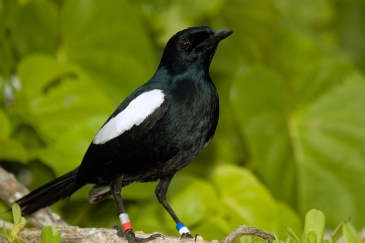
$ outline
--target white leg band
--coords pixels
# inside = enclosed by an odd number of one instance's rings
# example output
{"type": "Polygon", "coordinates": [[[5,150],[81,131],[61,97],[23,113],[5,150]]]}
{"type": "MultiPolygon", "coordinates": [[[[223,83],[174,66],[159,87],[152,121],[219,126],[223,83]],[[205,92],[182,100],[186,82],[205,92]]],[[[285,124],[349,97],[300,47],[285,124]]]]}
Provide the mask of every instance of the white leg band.
{"type": "Polygon", "coordinates": [[[180,235],[181,235],[185,233],[190,233],[190,232],[186,226],[184,227],[182,227],[179,231],[180,235]]]}
{"type": "Polygon", "coordinates": [[[122,225],[126,223],[130,222],[130,220],[128,214],[124,213],[123,213],[119,215],[119,219],[120,219],[122,225]]]}

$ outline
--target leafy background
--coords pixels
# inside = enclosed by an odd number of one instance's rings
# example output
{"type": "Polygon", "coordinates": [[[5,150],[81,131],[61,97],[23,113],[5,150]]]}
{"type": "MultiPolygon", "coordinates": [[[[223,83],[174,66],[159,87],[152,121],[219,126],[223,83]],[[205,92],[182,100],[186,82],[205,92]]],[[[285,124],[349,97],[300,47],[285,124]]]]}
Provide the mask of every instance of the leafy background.
{"type": "MultiPolygon", "coordinates": [[[[285,237],[285,227],[290,225],[295,232],[300,231],[305,213],[313,207],[325,212],[328,228],[332,228],[347,217],[352,217],[356,228],[365,227],[365,84],[365,2],[360,0],[309,0],[305,1],[285,0],[165,0],[161,1],[141,0],[0,0],[0,165],[16,174],[19,180],[32,190],[78,166],[92,138],[114,108],[134,89],[148,80],[153,74],[168,38],[178,31],[190,26],[208,25],[215,29],[231,28],[235,33],[220,44],[210,71],[220,95],[221,115],[216,135],[211,145],[204,149],[193,163],[175,176],[168,193],[168,199],[175,211],[194,233],[200,233],[206,240],[219,239],[241,224],[259,227],[285,237]]],[[[122,193],[135,229],[147,232],[159,231],[165,234],[177,235],[173,221],[154,197],[155,183],[129,185],[122,193]]],[[[112,198],[98,205],[89,205],[87,198],[88,185],[68,199],[51,207],[71,224],[83,227],[110,227],[118,223],[117,208],[112,198]]],[[[4,211],[8,207],[1,203],[0,210],[4,211]]],[[[8,219],[10,214],[1,214],[1,218],[8,219]]]]}

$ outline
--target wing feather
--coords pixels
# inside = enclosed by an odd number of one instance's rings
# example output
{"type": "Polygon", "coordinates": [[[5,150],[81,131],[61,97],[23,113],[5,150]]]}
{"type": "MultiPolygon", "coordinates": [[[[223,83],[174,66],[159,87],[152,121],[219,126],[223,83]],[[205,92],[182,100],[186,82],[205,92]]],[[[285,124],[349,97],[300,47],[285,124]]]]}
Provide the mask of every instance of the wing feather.
{"type": "MultiPolygon", "coordinates": [[[[134,123],[129,129],[124,131],[116,136],[108,134],[112,133],[106,129],[102,132],[108,131],[108,133],[104,133],[104,138],[108,138],[109,135],[113,137],[103,143],[97,143],[93,140],[84,156],[83,160],[80,166],[77,178],[77,184],[93,183],[102,185],[110,182],[114,178],[122,173],[129,174],[133,168],[131,164],[131,151],[137,151],[136,147],[142,149],[140,145],[144,137],[147,137],[156,124],[161,120],[168,109],[169,105],[167,101],[163,100],[161,104],[145,117],[143,121],[134,123]]],[[[114,126],[116,121],[120,120],[122,118],[113,119],[119,115],[115,115],[106,122],[95,137],[107,126],[114,126]]],[[[155,142],[159,142],[157,138],[155,142]]],[[[103,141],[97,139],[96,141],[103,141]]]]}

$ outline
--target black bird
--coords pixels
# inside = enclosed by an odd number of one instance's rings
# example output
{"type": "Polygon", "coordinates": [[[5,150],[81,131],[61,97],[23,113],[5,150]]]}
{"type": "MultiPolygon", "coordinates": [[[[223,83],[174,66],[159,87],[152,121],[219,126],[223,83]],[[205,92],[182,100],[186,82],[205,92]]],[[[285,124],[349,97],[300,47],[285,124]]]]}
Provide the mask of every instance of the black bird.
{"type": "Polygon", "coordinates": [[[166,200],[166,196],[169,184],[175,173],[187,166],[198,154],[200,150],[209,144],[213,137],[217,126],[219,115],[219,100],[217,91],[209,75],[209,67],[219,42],[233,33],[230,29],[215,31],[206,26],[185,29],[172,36],[165,47],[164,52],[156,72],[150,80],[130,94],[117,108],[97,133],[86,152],[80,166],[74,170],[54,180],[16,201],[20,206],[24,215],[28,215],[71,195],[86,184],[95,184],[89,193],[89,202],[94,203],[102,201],[112,194],[119,209],[121,222],[126,236],[129,242],[140,242],[154,239],[156,235],[146,239],[135,238],[128,216],[125,211],[121,195],[121,188],[135,182],[147,182],[159,180],[155,192],[158,200],[171,216],[177,225],[178,230],[182,237],[192,237],[188,229],[178,218],[166,200]]]}

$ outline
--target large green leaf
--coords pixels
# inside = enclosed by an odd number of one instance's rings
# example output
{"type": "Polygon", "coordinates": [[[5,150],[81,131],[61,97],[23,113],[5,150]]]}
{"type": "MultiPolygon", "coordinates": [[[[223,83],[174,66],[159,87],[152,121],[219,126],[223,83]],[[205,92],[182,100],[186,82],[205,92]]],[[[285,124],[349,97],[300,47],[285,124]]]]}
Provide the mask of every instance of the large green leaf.
{"type": "MultiPolygon", "coordinates": [[[[172,197],[169,200],[171,207],[174,208],[175,213],[180,216],[180,220],[190,227],[192,227],[199,222],[203,222],[204,219],[214,214],[218,214],[221,208],[217,203],[219,201],[215,191],[213,187],[208,183],[195,177],[182,174],[177,176],[174,179],[172,183],[176,186],[170,190],[169,193],[172,197]],[[178,185],[178,190],[176,187],[178,185]]],[[[171,216],[165,213],[165,219],[167,222],[171,222],[171,216]]],[[[169,225],[174,226],[173,223],[169,225]]]]}
{"type": "Polygon", "coordinates": [[[11,131],[10,125],[8,120],[4,112],[0,109],[0,139],[3,139],[8,137],[11,131]]]}
{"type": "Polygon", "coordinates": [[[45,141],[54,140],[72,128],[77,124],[97,115],[102,115],[107,116],[113,111],[114,107],[110,100],[101,90],[94,86],[89,77],[79,68],[69,65],[61,65],[54,59],[48,56],[40,55],[35,55],[25,58],[19,65],[18,72],[22,85],[21,97],[19,100],[23,106],[23,116],[29,120],[45,141]]]}
{"type": "Polygon", "coordinates": [[[161,46],[165,46],[168,39],[178,31],[191,26],[196,26],[203,25],[202,19],[207,18],[216,18],[222,10],[227,0],[203,0],[199,1],[189,0],[176,1],[162,0],[141,0],[137,1],[129,1],[137,10],[138,12],[142,12],[147,22],[149,29],[154,30],[158,41],[161,46]]]}
{"type": "Polygon", "coordinates": [[[237,126],[244,135],[247,142],[249,156],[252,161],[257,164],[256,169],[263,177],[264,181],[273,192],[276,197],[290,202],[295,206],[296,196],[296,177],[294,167],[293,155],[291,154],[290,139],[287,128],[286,117],[286,105],[290,101],[286,101],[284,80],[278,75],[262,67],[258,66],[250,70],[242,66],[237,72],[231,91],[231,99],[236,120],[238,122],[237,126]]]}
{"type": "Polygon", "coordinates": [[[309,22],[322,21],[326,23],[332,21],[331,5],[322,0],[320,4],[311,4],[311,1],[295,2],[297,1],[285,1],[277,2],[269,0],[249,0],[247,1],[233,1],[228,4],[222,16],[229,27],[235,31],[231,38],[236,40],[234,50],[240,53],[241,58],[248,64],[264,64],[279,71],[284,77],[295,77],[303,68],[326,55],[324,54],[334,55],[333,49],[329,48],[327,43],[321,38],[311,29],[301,22],[296,21],[299,19],[304,22],[309,22]],[[307,8],[324,8],[318,15],[308,14],[307,8]],[[237,21],[237,16],[240,16],[240,21],[237,21]]]}
{"type": "Polygon", "coordinates": [[[11,48],[12,44],[11,39],[9,33],[9,29],[10,29],[9,25],[11,25],[18,8],[18,1],[2,1],[0,4],[0,58],[0,89],[2,89],[2,82],[9,79],[11,74],[12,68],[14,68],[15,63],[15,59],[11,52],[11,48]]]}
{"type": "Polygon", "coordinates": [[[150,183],[134,183],[122,189],[122,195],[123,199],[132,200],[143,200],[151,198],[155,198],[155,189],[157,185],[157,184],[152,182],[150,183]]]}
{"type": "Polygon", "coordinates": [[[365,45],[363,44],[365,41],[365,2],[360,0],[359,0],[357,1],[348,2],[344,1],[333,1],[336,8],[336,17],[334,20],[330,30],[333,30],[335,39],[337,44],[341,47],[341,51],[360,68],[364,73],[365,69],[365,45]]]}
{"type": "MultiPolygon", "coordinates": [[[[365,114],[363,110],[365,103],[365,80],[360,74],[353,70],[343,68],[341,64],[323,63],[320,70],[315,70],[316,78],[320,80],[329,78],[334,83],[327,85],[327,89],[305,108],[296,112],[291,121],[291,128],[295,155],[298,165],[297,169],[300,180],[298,187],[300,191],[298,203],[299,208],[302,212],[312,208],[317,208],[323,211],[327,217],[329,224],[333,227],[340,221],[348,217],[353,217],[355,225],[365,225],[365,205],[361,202],[365,195],[362,189],[365,185],[365,178],[362,176],[365,172],[365,114]]],[[[303,89],[310,90],[312,81],[307,79],[303,81],[309,85],[303,89]]]]}
{"type": "Polygon", "coordinates": [[[56,176],[60,176],[74,169],[79,166],[86,151],[93,138],[93,137],[105,121],[106,117],[102,116],[99,117],[95,116],[83,122],[73,126],[70,130],[66,132],[61,136],[59,136],[56,142],[49,146],[40,153],[40,159],[54,170],[56,174],[56,176]]]}
{"type": "Polygon", "coordinates": [[[297,95],[293,96],[288,90],[283,79],[274,72],[262,67],[256,67],[238,72],[234,82],[232,99],[232,103],[238,124],[247,141],[251,158],[257,165],[257,170],[276,197],[290,199],[303,214],[311,208],[317,208],[323,211],[327,215],[327,221],[330,227],[335,227],[338,222],[349,216],[353,217],[356,225],[364,224],[365,205],[361,203],[364,194],[362,189],[365,185],[365,180],[362,176],[365,172],[365,114],[362,109],[365,105],[365,80],[359,73],[348,65],[334,60],[325,60],[304,71],[302,78],[296,79],[297,95]],[[293,198],[286,197],[291,194],[293,198]]]}
{"type": "Polygon", "coordinates": [[[129,215],[134,229],[138,231],[139,230],[150,233],[155,232],[160,232],[166,235],[178,235],[178,233],[174,227],[175,225],[172,218],[167,218],[163,216],[165,209],[158,203],[157,199],[153,199],[136,205],[132,205],[129,207],[127,209],[129,215]]]}
{"type": "Polygon", "coordinates": [[[243,54],[242,57],[249,62],[255,62],[260,61],[273,63],[273,56],[278,46],[282,30],[278,25],[280,20],[279,10],[275,6],[273,1],[269,0],[250,0],[246,1],[231,1],[222,13],[223,18],[228,27],[233,29],[236,32],[230,38],[236,39],[237,43],[234,47],[235,51],[239,51],[243,54]],[[237,21],[238,15],[239,17],[239,21],[237,21]]]}
{"type": "Polygon", "coordinates": [[[13,161],[25,163],[26,162],[28,157],[26,152],[21,144],[20,145],[17,141],[10,139],[0,139],[0,160],[7,161],[13,161]]]}
{"type": "Polygon", "coordinates": [[[55,50],[57,42],[57,10],[53,4],[49,1],[43,0],[39,0],[35,1],[25,1],[19,4],[14,20],[14,43],[17,51],[16,55],[23,56],[27,54],[36,52],[41,53],[53,54],[55,50]]]}
{"type": "Polygon", "coordinates": [[[220,198],[224,204],[219,206],[223,209],[224,218],[228,219],[229,224],[232,229],[242,224],[250,226],[258,227],[271,232],[277,232],[282,238],[286,235],[284,226],[290,225],[296,232],[300,232],[301,224],[298,216],[287,206],[281,203],[276,202],[270,193],[258,180],[250,171],[236,166],[228,165],[223,165],[217,167],[212,176],[213,181],[216,186],[220,198]]]}
{"type": "Polygon", "coordinates": [[[152,49],[148,39],[139,23],[131,11],[128,3],[124,0],[120,1],[76,0],[69,0],[64,3],[61,14],[61,26],[62,40],[57,54],[59,61],[78,64],[91,76],[96,85],[109,92],[120,97],[126,96],[138,86],[147,81],[153,75],[154,71],[157,67],[152,49]]]}
{"type": "Polygon", "coordinates": [[[287,15],[289,15],[294,19],[299,22],[315,28],[319,25],[324,25],[328,24],[333,20],[335,12],[334,5],[334,1],[328,0],[317,1],[315,0],[299,1],[284,0],[281,7],[287,15]]]}

